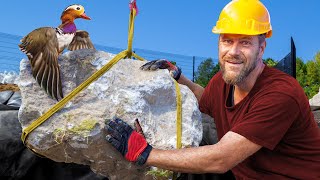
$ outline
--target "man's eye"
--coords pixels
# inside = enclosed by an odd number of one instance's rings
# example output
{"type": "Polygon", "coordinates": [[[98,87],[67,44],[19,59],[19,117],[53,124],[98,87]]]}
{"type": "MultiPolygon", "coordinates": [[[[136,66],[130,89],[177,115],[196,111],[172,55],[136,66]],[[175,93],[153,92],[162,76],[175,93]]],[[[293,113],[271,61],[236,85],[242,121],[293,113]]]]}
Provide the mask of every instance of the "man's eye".
{"type": "Polygon", "coordinates": [[[248,41],[242,41],[241,44],[244,45],[249,45],[252,44],[248,41]]]}
{"type": "Polygon", "coordinates": [[[232,42],[232,40],[226,39],[222,41],[224,42],[223,43],[227,44],[231,44],[232,42]]]}

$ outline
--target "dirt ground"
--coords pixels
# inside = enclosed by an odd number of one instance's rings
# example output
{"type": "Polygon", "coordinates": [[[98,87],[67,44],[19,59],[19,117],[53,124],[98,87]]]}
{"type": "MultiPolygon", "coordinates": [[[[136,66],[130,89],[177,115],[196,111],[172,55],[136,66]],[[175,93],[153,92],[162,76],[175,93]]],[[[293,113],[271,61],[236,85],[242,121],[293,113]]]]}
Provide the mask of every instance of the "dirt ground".
{"type": "Polygon", "coordinates": [[[10,90],[15,92],[20,90],[18,86],[19,85],[13,84],[1,84],[0,82],[0,92],[10,90]]]}

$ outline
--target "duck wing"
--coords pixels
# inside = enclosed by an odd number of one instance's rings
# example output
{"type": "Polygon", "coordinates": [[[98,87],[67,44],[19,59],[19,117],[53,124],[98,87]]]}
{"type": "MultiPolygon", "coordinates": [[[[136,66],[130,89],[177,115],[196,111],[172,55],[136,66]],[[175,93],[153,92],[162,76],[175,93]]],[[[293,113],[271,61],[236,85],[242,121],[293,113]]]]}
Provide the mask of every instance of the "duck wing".
{"type": "Polygon", "coordinates": [[[72,51],[82,49],[95,49],[93,44],[89,36],[89,33],[86,31],[78,30],[80,31],[77,31],[71,43],[70,44],[69,43],[68,50],[72,51]]]}
{"type": "Polygon", "coordinates": [[[41,87],[45,89],[48,94],[58,100],[61,98],[63,98],[62,87],[59,65],[58,64],[58,54],[59,56],[58,50],[59,46],[58,41],[56,34],[56,29],[49,27],[44,27],[36,29],[30,33],[21,40],[21,44],[19,44],[20,50],[26,54],[31,63],[32,72],[33,76],[41,87]]]}

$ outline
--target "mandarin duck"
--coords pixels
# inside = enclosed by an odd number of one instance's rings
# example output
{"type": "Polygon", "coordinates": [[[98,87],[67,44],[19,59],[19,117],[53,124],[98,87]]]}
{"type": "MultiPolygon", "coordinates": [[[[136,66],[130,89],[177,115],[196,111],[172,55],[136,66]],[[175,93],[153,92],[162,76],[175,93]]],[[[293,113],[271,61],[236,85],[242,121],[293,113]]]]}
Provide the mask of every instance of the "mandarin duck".
{"type": "Polygon", "coordinates": [[[60,77],[60,71],[58,63],[58,56],[67,48],[71,51],[82,49],[95,49],[89,37],[88,32],[84,31],[77,31],[76,26],[74,22],[75,19],[80,18],[90,20],[90,18],[85,13],[84,7],[80,5],[75,4],[67,7],[63,12],[61,16],[62,24],[56,28],[48,27],[42,27],[34,30],[21,39],[21,44],[19,44],[20,50],[26,54],[30,62],[31,66],[32,74],[40,86],[52,97],[59,101],[59,99],[63,98],[61,78],[60,77]]]}

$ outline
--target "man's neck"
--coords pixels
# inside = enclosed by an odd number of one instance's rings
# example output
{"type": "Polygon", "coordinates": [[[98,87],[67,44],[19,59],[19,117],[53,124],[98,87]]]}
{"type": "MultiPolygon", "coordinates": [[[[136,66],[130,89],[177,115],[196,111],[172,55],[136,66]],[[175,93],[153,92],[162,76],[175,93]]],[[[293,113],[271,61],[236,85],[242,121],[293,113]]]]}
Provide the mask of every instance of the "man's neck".
{"type": "Polygon", "coordinates": [[[236,104],[239,102],[248,95],[251,90],[256,82],[257,78],[259,77],[263,70],[265,66],[265,64],[261,61],[259,61],[255,69],[240,83],[235,85],[234,96],[234,103],[236,104]]]}

